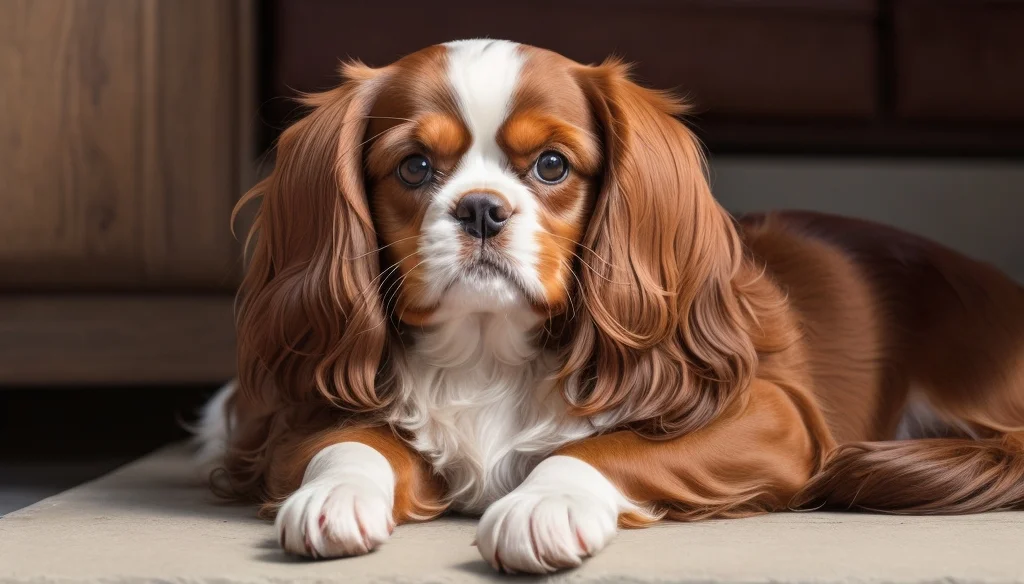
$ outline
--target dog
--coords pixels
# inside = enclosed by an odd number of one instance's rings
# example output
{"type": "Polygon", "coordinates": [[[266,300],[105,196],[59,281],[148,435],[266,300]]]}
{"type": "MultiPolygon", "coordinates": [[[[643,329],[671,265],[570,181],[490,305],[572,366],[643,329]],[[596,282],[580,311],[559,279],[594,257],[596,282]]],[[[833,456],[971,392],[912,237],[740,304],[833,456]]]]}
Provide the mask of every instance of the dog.
{"type": "Polygon", "coordinates": [[[286,552],[316,558],[365,554],[385,542],[397,524],[432,519],[447,510],[480,516],[477,549],[496,570],[542,574],[578,565],[610,543],[618,527],[823,507],[905,513],[966,513],[1024,506],[1024,289],[994,269],[919,237],[868,222],[797,211],[733,218],[711,197],[700,143],[678,118],[685,106],[668,94],[638,86],[620,60],[587,66],[538,48],[497,40],[467,40],[429,47],[382,68],[346,63],[339,87],[302,97],[309,112],[280,136],[274,171],[241,200],[261,202],[247,245],[249,261],[237,304],[238,379],[207,406],[201,429],[204,462],[219,490],[262,503],[286,552]]]}

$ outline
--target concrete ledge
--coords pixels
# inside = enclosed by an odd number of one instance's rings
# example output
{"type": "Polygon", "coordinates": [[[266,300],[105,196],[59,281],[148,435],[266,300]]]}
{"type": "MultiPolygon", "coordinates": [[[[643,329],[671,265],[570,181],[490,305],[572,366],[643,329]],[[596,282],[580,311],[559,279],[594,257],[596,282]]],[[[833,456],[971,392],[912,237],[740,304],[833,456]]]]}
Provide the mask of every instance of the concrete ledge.
{"type": "MultiPolygon", "coordinates": [[[[213,584],[301,582],[459,582],[520,579],[493,575],[472,546],[475,521],[455,518],[398,528],[390,541],[377,552],[360,558],[315,562],[290,559],[279,550],[269,523],[255,519],[252,507],[218,504],[190,475],[185,449],[173,446],[108,475],[0,519],[0,583],[141,582],[200,582],[213,584]]],[[[1024,583],[1024,511],[962,517],[912,518],[854,514],[785,514],[742,520],[660,525],[646,530],[623,531],[609,547],[578,570],[555,575],[554,581],[595,582],[889,583],[1024,583]]]]}

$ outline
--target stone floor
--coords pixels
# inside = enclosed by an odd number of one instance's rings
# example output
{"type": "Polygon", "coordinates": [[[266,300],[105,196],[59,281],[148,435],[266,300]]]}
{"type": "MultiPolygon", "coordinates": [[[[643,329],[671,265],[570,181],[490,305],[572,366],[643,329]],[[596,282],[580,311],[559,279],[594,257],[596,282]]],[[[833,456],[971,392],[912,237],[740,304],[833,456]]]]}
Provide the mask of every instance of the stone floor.
{"type": "MultiPolygon", "coordinates": [[[[216,503],[192,475],[184,448],[169,447],[96,480],[0,518],[0,583],[145,582],[200,582],[213,584],[299,582],[463,582],[498,579],[473,548],[474,520],[455,518],[401,527],[379,551],[360,558],[313,562],[287,557],[279,550],[269,523],[256,519],[252,507],[216,503]]],[[[593,582],[892,583],[1024,583],[1024,513],[1005,512],[974,516],[909,518],[858,514],[782,514],[751,519],[683,524],[666,524],[643,530],[623,531],[606,550],[577,570],[556,575],[554,580],[593,582]]]]}

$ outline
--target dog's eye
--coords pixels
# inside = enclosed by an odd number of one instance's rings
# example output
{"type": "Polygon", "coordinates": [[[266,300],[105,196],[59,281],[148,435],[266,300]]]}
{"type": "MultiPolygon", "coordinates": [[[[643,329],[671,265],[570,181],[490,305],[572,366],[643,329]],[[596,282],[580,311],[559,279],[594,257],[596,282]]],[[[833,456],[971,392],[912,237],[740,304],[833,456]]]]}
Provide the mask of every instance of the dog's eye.
{"type": "Polygon", "coordinates": [[[539,156],[534,167],[534,173],[540,181],[550,184],[557,184],[567,177],[569,170],[569,164],[565,157],[560,153],[553,151],[546,151],[539,156]]]}
{"type": "Polygon", "coordinates": [[[399,165],[397,171],[399,179],[408,186],[413,187],[419,187],[429,180],[432,174],[432,167],[426,157],[417,154],[406,157],[399,165]]]}

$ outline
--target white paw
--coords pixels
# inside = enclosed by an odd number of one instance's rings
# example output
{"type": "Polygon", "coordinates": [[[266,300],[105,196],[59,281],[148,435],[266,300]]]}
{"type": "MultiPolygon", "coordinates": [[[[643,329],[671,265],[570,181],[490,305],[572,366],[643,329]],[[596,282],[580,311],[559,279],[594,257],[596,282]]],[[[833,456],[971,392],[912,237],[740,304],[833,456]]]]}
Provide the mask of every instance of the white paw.
{"type": "Polygon", "coordinates": [[[601,550],[616,535],[619,512],[635,509],[602,474],[588,464],[570,457],[556,456],[543,461],[519,487],[489,507],[482,517],[478,528],[477,545],[482,557],[497,570],[506,572],[547,573],[580,565],[585,558],[601,550]]]}
{"type": "Polygon", "coordinates": [[[394,528],[390,501],[374,485],[361,485],[356,482],[349,483],[321,482],[315,481],[302,487],[285,501],[278,514],[275,525],[282,547],[290,553],[316,558],[340,557],[365,554],[382,544],[388,537],[394,528]]]}
{"type": "Polygon", "coordinates": [[[354,443],[342,443],[324,449],[309,464],[301,487],[284,502],[277,515],[275,526],[281,546],[289,553],[315,558],[341,557],[365,554],[382,544],[394,530],[393,509],[394,481],[390,466],[382,456],[370,447],[354,443]]]}

